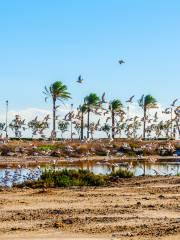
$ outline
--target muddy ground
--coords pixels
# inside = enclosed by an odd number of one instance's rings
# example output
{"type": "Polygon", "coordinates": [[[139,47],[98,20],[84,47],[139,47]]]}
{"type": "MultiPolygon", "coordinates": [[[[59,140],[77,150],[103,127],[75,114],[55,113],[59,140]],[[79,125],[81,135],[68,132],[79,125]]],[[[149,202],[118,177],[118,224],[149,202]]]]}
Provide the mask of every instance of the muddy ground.
{"type": "Polygon", "coordinates": [[[151,239],[176,240],[180,239],[180,177],[137,177],[112,183],[107,187],[88,187],[64,189],[1,189],[0,194],[0,239],[72,239],[124,239],[151,239]]]}

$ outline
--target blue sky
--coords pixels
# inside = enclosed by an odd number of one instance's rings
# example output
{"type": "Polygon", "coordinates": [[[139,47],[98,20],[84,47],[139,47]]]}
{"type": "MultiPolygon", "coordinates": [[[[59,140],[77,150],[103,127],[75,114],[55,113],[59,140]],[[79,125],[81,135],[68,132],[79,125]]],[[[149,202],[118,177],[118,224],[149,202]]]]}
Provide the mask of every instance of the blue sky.
{"type": "Polygon", "coordinates": [[[49,85],[56,80],[60,80],[67,85],[73,97],[72,102],[79,104],[85,96],[91,92],[96,92],[100,95],[105,91],[108,99],[119,98],[124,102],[130,96],[135,94],[137,99],[144,93],[151,93],[163,105],[168,105],[174,98],[179,97],[180,85],[180,0],[78,0],[7,0],[0,3],[0,111],[3,112],[5,99],[9,99],[11,109],[18,110],[33,107],[46,109],[50,108],[50,104],[45,103],[42,92],[45,85],[49,85]],[[82,87],[76,83],[77,78],[80,73],[85,78],[85,83],[82,87]],[[125,60],[126,64],[120,66],[117,61],[121,58],[125,60]]]}

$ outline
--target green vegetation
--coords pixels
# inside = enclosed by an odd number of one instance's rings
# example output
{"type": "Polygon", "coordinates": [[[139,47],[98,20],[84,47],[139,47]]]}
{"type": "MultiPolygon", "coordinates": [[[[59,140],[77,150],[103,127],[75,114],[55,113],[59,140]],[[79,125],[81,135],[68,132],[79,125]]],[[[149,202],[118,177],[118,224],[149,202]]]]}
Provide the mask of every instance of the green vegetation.
{"type": "Polygon", "coordinates": [[[146,129],[147,115],[147,111],[148,109],[157,108],[157,103],[156,99],[153,96],[149,95],[145,95],[147,96],[142,95],[142,96],[139,100],[138,102],[140,107],[142,108],[144,113],[143,122],[143,137],[145,140],[146,136],[146,129]]]}
{"type": "Polygon", "coordinates": [[[46,170],[43,172],[40,180],[32,181],[28,181],[23,184],[19,185],[22,186],[22,185],[34,188],[43,187],[61,187],[80,186],[100,186],[105,184],[105,182],[106,176],[96,175],[86,170],[68,170],[67,169],[58,171],[52,170],[46,170]]]}
{"type": "Polygon", "coordinates": [[[58,170],[60,171],[52,170],[45,170],[42,174],[40,179],[35,181],[27,181],[21,184],[18,184],[17,187],[22,187],[41,188],[48,187],[52,188],[57,187],[61,187],[80,186],[101,186],[107,184],[110,180],[111,182],[111,177],[128,178],[133,177],[133,173],[129,172],[128,170],[124,170],[120,169],[118,171],[114,172],[109,175],[97,175],[87,170],[70,170],[64,169],[66,170],[58,170]]]}
{"type": "Polygon", "coordinates": [[[123,105],[120,100],[116,99],[114,99],[114,100],[110,102],[109,109],[111,113],[112,125],[112,138],[115,138],[115,116],[116,114],[120,114],[121,110],[122,112],[123,105]]]}
{"type": "Polygon", "coordinates": [[[41,178],[48,187],[58,187],[77,186],[99,186],[104,184],[104,177],[99,175],[96,175],[86,170],[65,170],[67,169],[60,171],[55,171],[49,170],[44,171],[41,178]]]}
{"type": "Polygon", "coordinates": [[[42,151],[48,151],[57,149],[57,146],[51,145],[42,145],[44,146],[39,146],[38,145],[37,150],[42,151]]]}
{"type": "Polygon", "coordinates": [[[114,177],[125,178],[130,178],[134,176],[133,172],[131,172],[125,169],[120,169],[116,171],[115,171],[110,174],[110,176],[114,177]]]}
{"type": "Polygon", "coordinates": [[[87,138],[89,138],[90,130],[90,112],[94,109],[98,108],[99,106],[100,98],[95,94],[97,93],[92,93],[90,94],[84,98],[84,103],[87,109],[87,138]]]}
{"type": "Polygon", "coordinates": [[[61,132],[61,137],[63,140],[63,134],[68,131],[69,123],[70,122],[63,121],[59,121],[58,124],[58,128],[61,132]]]}
{"type": "Polygon", "coordinates": [[[45,91],[42,93],[44,93],[46,97],[45,100],[48,100],[46,99],[51,98],[53,103],[53,131],[52,138],[56,138],[56,113],[58,107],[60,107],[56,105],[57,100],[58,101],[62,102],[71,98],[70,92],[69,94],[66,84],[65,86],[61,81],[57,81],[52,84],[51,84],[49,88],[45,87],[45,91]]]}

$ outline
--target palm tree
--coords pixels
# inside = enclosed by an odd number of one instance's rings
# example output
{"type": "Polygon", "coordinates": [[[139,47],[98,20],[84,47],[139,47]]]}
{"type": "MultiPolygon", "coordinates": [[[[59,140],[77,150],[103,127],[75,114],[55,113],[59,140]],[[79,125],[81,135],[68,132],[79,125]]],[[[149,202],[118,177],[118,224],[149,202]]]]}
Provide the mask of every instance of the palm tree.
{"type": "Polygon", "coordinates": [[[51,99],[52,97],[53,107],[53,126],[52,137],[55,138],[56,134],[56,111],[58,106],[56,106],[56,103],[58,100],[63,103],[64,100],[67,100],[71,98],[70,94],[67,89],[67,86],[65,85],[60,81],[57,81],[52,84],[51,84],[49,88],[45,87],[45,91],[43,92],[46,96],[45,100],[50,97],[51,99]]]}
{"type": "Polygon", "coordinates": [[[157,108],[157,102],[156,100],[153,96],[149,95],[145,95],[147,96],[142,95],[142,96],[138,101],[139,106],[143,109],[144,116],[143,119],[143,138],[147,137],[146,136],[146,127],[147,113],[147,109],[156,108],[157,108]]]}
{"type": "Polygon", "coordinates": [[[100,98],[95,94],[97,93],[92,93],[90,94],[84,98],[84,104],[86,105],[87,109],[87,115],[88,113],[87,120],[87,138],[89,138],[90,122],[90,112],[93,108],[97,108],[98,107],[100,102],[100,98]]]}
{"type": "Polygon", "coordinates": [[[111,112],[112,126],[112,138],[116,137],[115,136],[115,117],[116,113],[119,113],[122,109],[123,106],[120,100],[116,99],[114,99],[114,100],[110,102],[109,108],[111,112]]]}
{"type": "Polygon", "coordinates": [[[83,105],[81,105],[80,104],[79,109],[81,113],[81,124],[80,122],[81,130],[81,140],[83,140],[84,136],[84,115],[87,109],[87,107],[84,103],[83,105]]]}
{"type": "Polygon", "coordinates": [[[106,133],[107,137],[110,137],[110,133],[111,127],[108,123],[103,123],[105,124],[101,127],[101,131],[104,131],[106,133]]]}

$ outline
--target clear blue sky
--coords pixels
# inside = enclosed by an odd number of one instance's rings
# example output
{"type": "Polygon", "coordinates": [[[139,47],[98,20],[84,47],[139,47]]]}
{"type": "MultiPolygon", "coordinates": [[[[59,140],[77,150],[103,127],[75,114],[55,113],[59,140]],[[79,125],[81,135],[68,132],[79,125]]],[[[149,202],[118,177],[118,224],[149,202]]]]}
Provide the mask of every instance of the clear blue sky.
{"type": "Polygon", "coordinates": [[[160,102],[164,105],[168,105],[175,97],[180,97],[180,0],[174,0],[7,0],[0,2],[0,111],[3,110],[4,100],[9,99],[11,109],[22,109],[30,107],[49,108],[50,104],[45,103],[42,92],[44,86],[49,84],[56,80],[60,80],[67,85],[75,103],[78,104],[89,92],[96,92],[100,95],[105,91],[108,99],[119,98],[124,101],[134,93],[138,99],[143,93],[151,93],[160,102]],[[80,73],[87,80],[83,86],[77,85],[76,80],[80,73]],[[119,58],[124,59],[127,63],[121,66],[117,63],[119,58]]]}

